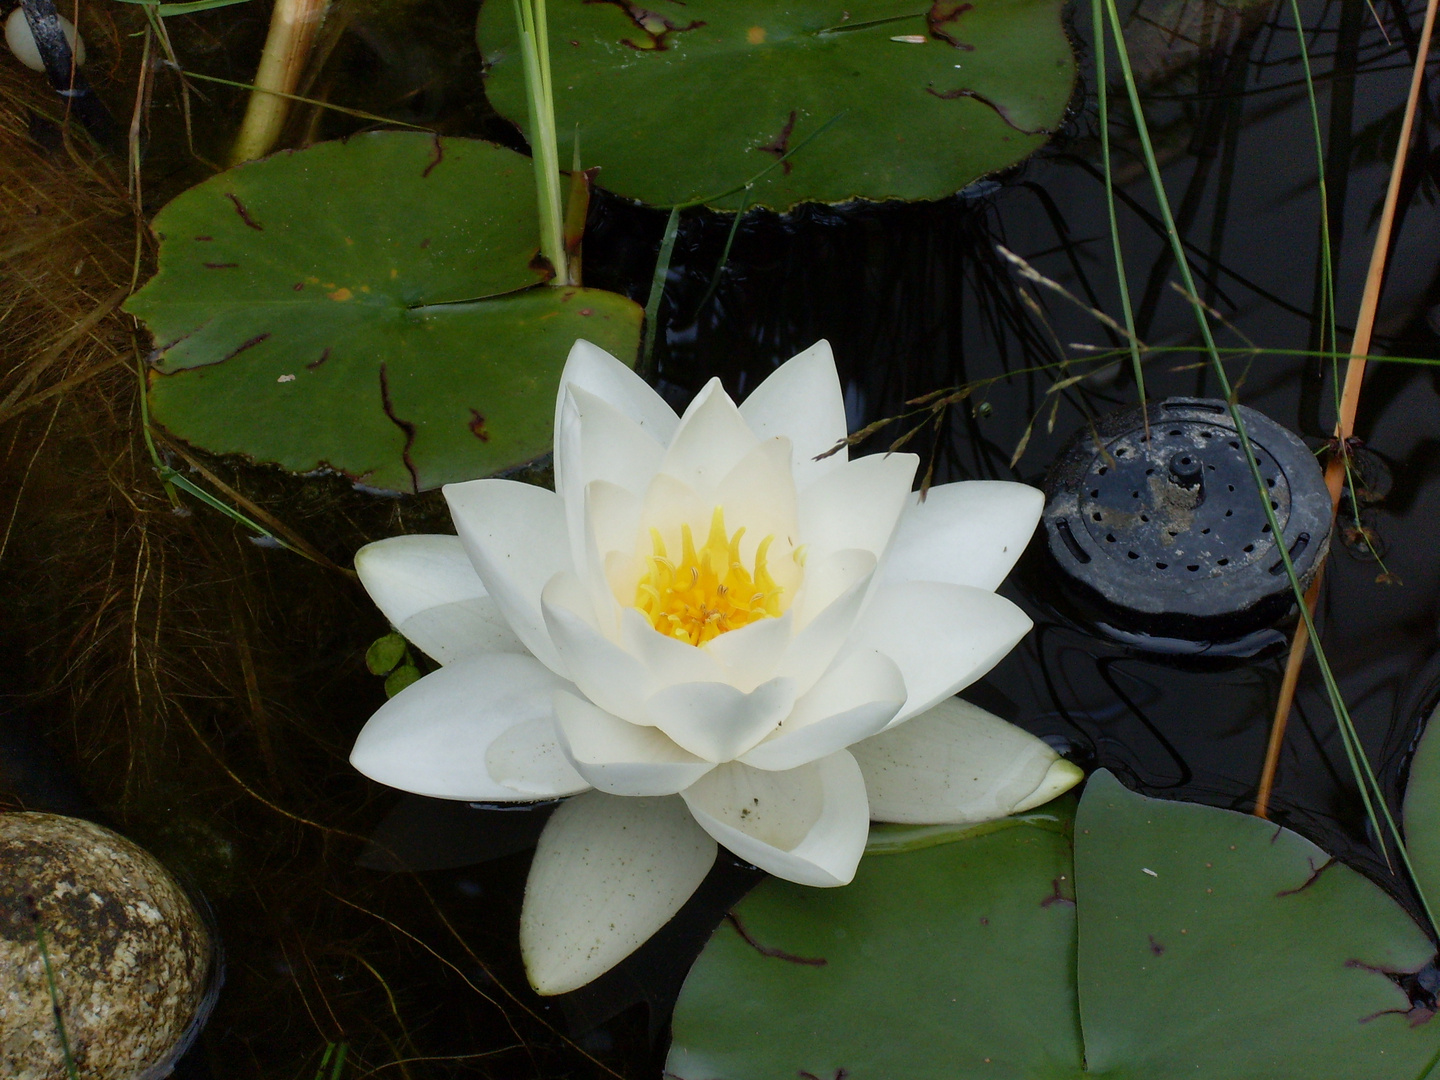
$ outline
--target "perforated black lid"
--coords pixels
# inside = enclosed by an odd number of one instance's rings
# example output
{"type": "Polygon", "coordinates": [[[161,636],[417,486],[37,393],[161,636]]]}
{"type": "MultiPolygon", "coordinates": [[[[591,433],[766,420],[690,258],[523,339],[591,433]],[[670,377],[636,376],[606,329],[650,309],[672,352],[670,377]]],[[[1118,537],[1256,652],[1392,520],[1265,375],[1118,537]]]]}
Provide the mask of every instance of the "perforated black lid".
{"type": "MultiPolygon", "coordinates": [[[[1218,400],[1170,398],[1149,407],[1149,442],[1139,406],[1113,413],[1095,429],[1082,428],[1047,475],[1045,523],[1050,552],[1071,580],[1104,605],[1106,616],[1123,628],[1180,637],[1235,636],[1274,622],[1289,610],[1294,597],[1227,405],[1218,400]]],[[[1258,412],[1243,406],[1238,408],[1253,447],[1283,539],[1303,584],[1311,580],[1329,540],[1331,507],[1323,476],[1313,454],[1298,437],[1258,412]]]]}

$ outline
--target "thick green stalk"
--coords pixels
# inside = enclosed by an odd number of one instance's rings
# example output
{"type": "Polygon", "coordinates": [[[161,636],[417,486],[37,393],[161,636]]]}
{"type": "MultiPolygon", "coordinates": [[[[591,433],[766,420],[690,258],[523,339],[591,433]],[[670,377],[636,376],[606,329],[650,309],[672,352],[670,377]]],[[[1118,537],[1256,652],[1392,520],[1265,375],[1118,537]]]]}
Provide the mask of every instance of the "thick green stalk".
{"type": "Polygon", "coordinates": [[[532,158],[535,171],[540,229],[541,251],[554,268],[555,274],[550,283],[556,287],[571,284],[564,244],[564,213],[561,195],[557,136],[554,115],[548,44],[548,29],[544,0],[513,0],[520,41],[530,121],[532,158]]]}

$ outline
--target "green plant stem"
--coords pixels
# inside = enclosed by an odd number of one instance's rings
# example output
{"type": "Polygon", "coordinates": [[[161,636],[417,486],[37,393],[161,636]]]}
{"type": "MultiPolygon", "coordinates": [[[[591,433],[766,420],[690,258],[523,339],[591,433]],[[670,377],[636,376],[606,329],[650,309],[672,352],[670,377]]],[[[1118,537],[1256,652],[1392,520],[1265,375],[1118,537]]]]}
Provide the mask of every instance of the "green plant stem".
{"type": "Polygon", "coordinates": [[[1236,397],[1215,342],[1207,314],[1200,303],[1182,239],[1176,229],[1123,38],[1123,31],[1115,0],[1104,0],[1113,39],[1117,49],[1141,147],[1166,234],[1175,256],[1176,265],[1192,303],[1201,337],[1230,413],[1267,520],[1306,629],[1314,648],[1315,657],[1341,734],[1344,749],[1369,818],[1384,847],[1383,836],[1387,830],[1413,882],[1432,928],[1439,927],[1429,902],[1414,874],[1402,837],[1385,800],[1318,636],[1292,561],[1283,543],[1277,543],[1283,533],[1267,496],[1264,478],[1238,407],[1236,397]],[[1379,817],[1383,816],[1386,828],[1381,830],[1379,817]]]}
{"type": "MultiPolygon", "coordinates": [[[[1114,190],[1109,128],[1106,48],[1102,17],[1101,0],[1092,0],[1092,29],[1094,42],[1099,121],[1104,181],[1109,225],[1118,286],[1137,394],[1142,406],[1146,399],[1143,370],[1123,255],[1123,248],[1119,231],[1114,190]]],[[[1148,414],[1145,414],[1146,437],[1148,442],[1148,414]]]]}
{"type": "Polygon", "coordinates": [[[74,1060],[60,1004],[58,989],[48,949],[45,940],[42,928],[37,924],[35,928],[36,941],[41,955],[51,1002],[54,1024],[60,1042],[63,1059],[69,1080],[79,1080],[78,1070],[74,1060]]]}
{"type": "Polygon", "coordinates": [[[652,285],[645,309],[645,345],[637,372],[648,381],[654,380],[654,347],[659,334],[658,316],[678,231],[681,208],[677,206],[670,211],[662,239],[652,280],[652,285]]]}
{"type": "Polygon", "coordinates": [[[541,250],[555,271],[550,283],[556,287],[571,284],[564,239],[564,213],[560,190],[558,146],[553,104],[545,0],[513,0],[520,41],[529,115],[539,217],[541,250]]]}
{"type": "Polygon", "coordinates": [[[698,321],[699,315],[714,295],[717,289],[723,272],[728,262],[729,257],[741,220],[749,206],[749,188],[742,193],[742,200],[736,212],[719,260],[705,293],[695,307],[694,319],[698,321]]]}

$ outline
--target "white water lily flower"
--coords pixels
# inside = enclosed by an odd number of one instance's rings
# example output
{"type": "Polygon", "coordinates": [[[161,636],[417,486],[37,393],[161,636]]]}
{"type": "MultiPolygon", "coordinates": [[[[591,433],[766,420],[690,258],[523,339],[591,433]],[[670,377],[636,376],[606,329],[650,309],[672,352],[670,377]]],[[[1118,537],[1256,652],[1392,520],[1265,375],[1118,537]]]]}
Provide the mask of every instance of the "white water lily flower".
{"type": "Polygon", "coordinates": [[[1030,628],[1030,619],[994,591],[1028,542],[1042,509],[1041,492],[1013,482],[964,482],[933,487],[923,502],[912,490],[915,455],[823,456],[847,435],[841,390],[829,345],[822,342],[784,364],[738,407],[713,379],[680,418],[627,366],[583,340],[572,349],[557,396],[554,491],[494,478],[444,488],[459,536],[403,536],[366,546],[355,557],[362,583],[398,630],[443,666],[396,695],[364,726],[350,759],[363,774],[390,786],[434,797],[486,802],[576,797],[554,812],[537,847],[522,912],[521,943],[531,981],[542,994],[572,990],[611,968],[668,921],[707,875],[719,845],[774,875],[817,887],[849,883],[866,844],[869,820],[940,824],[987,820],[1041,804],[1072,786],[1082,774],[1035,737],[952,697],[998,662],[1030,628]]]}

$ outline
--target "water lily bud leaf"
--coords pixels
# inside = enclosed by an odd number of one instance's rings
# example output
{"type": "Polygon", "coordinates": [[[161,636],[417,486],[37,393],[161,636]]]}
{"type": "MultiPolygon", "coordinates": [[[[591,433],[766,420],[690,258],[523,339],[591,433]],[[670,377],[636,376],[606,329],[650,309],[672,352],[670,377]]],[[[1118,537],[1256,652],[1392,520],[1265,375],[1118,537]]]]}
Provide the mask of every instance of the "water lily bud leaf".
{"type": "Polygon", "coordinates": [[[665,1071],[684,1080],[772,1080],[783,1077],[861,1080],[1040,1080],[1084,1075],[1073,963],[1075,908],[1068,830],[1074,806],[1066,799],[1046,807],[1053,815],[1030,822],[1016,819],[959,832],[961,838],[903,853],[865,856],[850,886],[816,890],[771,878],[755,889],[716,932],[684,984],[673,1019],[673,1044],[665,1071]]]}
{"type": "MultiPolygon", "coordinates": [[[[621,0],[551,5],[549,17],[556,122],[561,160],[569,160],[576,137],[586,166],[599,166],[598,184],[622,195],[663,207],[711,197],[743,184],[775,165],[754,187],[750,200],[782,211],[802,201],[940,199],[1042,147],[1063,118],[1077,70],[1057,0],[1016,0],[982,3],[900,0],[806,0],[780,5],[768,0],[696,0],[662,7],[621,0]]],[[[531,134],[513,4],[483,4],[477,34],[489,70],[486,88],[491,103],[531,134]]]]}
{"type": "Polygon", "coordinates": [[[1103,770],[1091,777],[1069,829],[1069,797],[1020,817],[972,826],[890,826],[878,835],[850,887],[814,891],[772,880],[755,889],[716,932],[689,976],[675,1011],[668,1072],[684,1080],[765,1080],[796,1075],[854,1080],[1077,1080],[1098,1075],[1116,1080],[1320,1080],[1420,1080],[1440,1053],[1440,1021],[1410,1001],[1399,980],[1427,965],[1435,947],[1410,917],[1371,881],[1331,859],[1299,835],[1246,814],[1134,795],[1103,770]]]}
{"type": "Polygon", "coordinates": [[[420,670],[414,664],[405,664],[391,672],[385,681],[385,690],[387,697],[393,697],[422,677],[420,670]]]}
{"type": "Polygon", "coordinates": [[[530,159],[491,143],[388,130],[281,154],[230,169],[181,194],[158,214],[152,226],[160,240],[159,271],[126,305],[155,336],[149,395],[153,416],[174,434],[212,452],[240,454],[299,472],[333,468],[372,488],[410,492],[485,475],[531,461],[551,449],[555,389],[570,346],[580,336],[623,358],[636,356],[642,309],[624,297],[596,289],[534,287],[549,275],[539,250],[533,172],[530,159]]]}
{"type": "Polygon", "coordinates": [[[1436,722],[1440,709],[1431,715],[1410,766],[1409,778],[1405,794],[1403,821],[1407,848],[1418,884],[1432,905],[1440,904],[1440,726],[1436,722]]]}
{"type": "Polygon", "coordinates": [[[405,657],[407,646],[405,638],[398,633],[393,632],[374,641],[367,650],[365,659],[368,670],[375,675],[386,675],[393,671],[405,657]]]}

